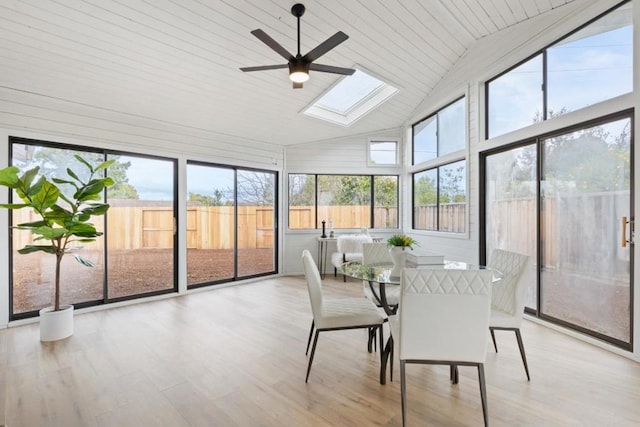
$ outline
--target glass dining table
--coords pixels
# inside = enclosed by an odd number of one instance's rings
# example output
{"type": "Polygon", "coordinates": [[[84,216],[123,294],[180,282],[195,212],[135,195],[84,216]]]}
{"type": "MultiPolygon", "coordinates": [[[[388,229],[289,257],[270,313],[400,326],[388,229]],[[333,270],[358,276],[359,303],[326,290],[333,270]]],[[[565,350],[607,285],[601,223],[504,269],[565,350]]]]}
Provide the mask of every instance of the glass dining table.
{"type": "MultiPolygon", "coordinates": [[[[386,287],[399,286],[401,281],[401,277],[390,275],[394,266],[390,264],[370,265],[364,265],[360,262],[350,262],[342,265],[337,271],[346,276],[365,281],[367,281],[376,300],[374,303],[384,309],[385,313],[389,316],[395,315],[398,309],[397,303],[389,303],[388,299],[389,289],[386,287]]],[[[490,267],[462,262],[445,260],[443,264],[423,265],[416,266],[413,268],[427,269],[425,268],[440,269],[475,270],[491,269],[490,267]]],[[[380,376],[380,384],[386,384],[386,366],[393,344],[393,339],[391,334],[383,350],[380,376]]],[[[502,273],[494,269],[493,283],[497,282],[502,279],[502,273]]]]}

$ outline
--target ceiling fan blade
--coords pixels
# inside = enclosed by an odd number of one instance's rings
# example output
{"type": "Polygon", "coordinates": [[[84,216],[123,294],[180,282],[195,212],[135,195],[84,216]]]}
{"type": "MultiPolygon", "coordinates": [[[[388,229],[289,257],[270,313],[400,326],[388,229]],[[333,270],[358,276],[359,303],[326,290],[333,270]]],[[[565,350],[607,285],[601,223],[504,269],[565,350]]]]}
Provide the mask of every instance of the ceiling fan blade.
{"type": "Polygon", "coordinates": [[[263,66],[245,67],[241,67],[240,70],[244,72],[259,71],[266,70],[279,69],[288,68],[288,64],[283,64],[279,65],[271,65],[263,66]]]}
{"type": "Polygon", "coordinates": [[[348,39],[348,35],[340,31],[338,32],[309,52],[302,58],[308,62],[312,62],[319,58],[338,45],[348,39]]]}
{"type": "Polygon", "coordinates": [[[294,57],[288,51],[272,38],[268,35],[261,29],[258,29],[251,31],[252,34],[288,61],[291,61],[294,57]]]}
{"type": "Polygon", "coordinates": [[[299,89],[303,88],[303,83],[299,83],[293,82],[293,89],[299,89]]]}
{"type": "Polygon", "coordinates": [[[311,70],[330,73],[346,75],[351,75],[355,73],[355,69],[345,68],[332,66],[328,65],[311,63],[308,68],[311,70]]]}

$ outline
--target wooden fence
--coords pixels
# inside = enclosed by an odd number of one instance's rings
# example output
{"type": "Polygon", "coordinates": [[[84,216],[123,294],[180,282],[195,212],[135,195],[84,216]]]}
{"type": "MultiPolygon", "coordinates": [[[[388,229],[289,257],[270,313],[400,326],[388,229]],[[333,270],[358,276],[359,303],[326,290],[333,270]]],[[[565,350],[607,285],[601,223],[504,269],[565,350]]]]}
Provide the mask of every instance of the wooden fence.
{"type": "MultiPolygon", "coordinates": [[[[109,249],[172,248],[175,225],[172,206],[112,206],[107,213],[108,236],[107,243],[109,249]]],[[[234,206],[188,206],[187,211],[187,247],[201,249],[232,249],[234,244],[234,206]]],[[[272,207],[256,206],[238,206],[238,248],[272,248],[274,244],[274,230],[273,211],[272,207]]],[[[14,224],[34,221],[38,218],[29,211],[24,209],[13,211],[14,224]]],[[[31,234],[25,231],[14,231],[14,244],[19,247],[32,243],[31,234]]],[[[98,230],[104,230],[104,217],[94,217],[92,221],[98,230]]],[[[87,249],[101,249],[103,243],[98,238],[96,242],[82,245],[87,249]]]]}

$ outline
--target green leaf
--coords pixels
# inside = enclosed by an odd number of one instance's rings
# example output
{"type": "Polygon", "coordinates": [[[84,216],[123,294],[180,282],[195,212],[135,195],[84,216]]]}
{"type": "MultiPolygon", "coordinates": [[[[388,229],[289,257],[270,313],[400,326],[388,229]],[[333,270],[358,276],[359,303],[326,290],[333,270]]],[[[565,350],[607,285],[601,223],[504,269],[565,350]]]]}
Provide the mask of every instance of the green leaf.
{"type": "Polygon", "coordinates": [[[109,204],[105,204],[101,203],[102,204],[91,204],[83,209],[82,212],[91,215],[103,215],[107,212],[109,208],[109,204]]]}
{"type": "Polygon", "coordinates": [[[115,182],[111,177],[107,177],[102,179],[104,186],[112,186],[116,183],[115,182]]]}
{"type": "Polygon", "coordinates": [[[78,181],[78,182],[82,182],[78,176],[69,168],[67,168],[67,174],[78,181]]]}
{"type": "Polygon", "coordinates": [[[0,170],[0,185],[5,186],[11,188],[16,188],[20,184],[20,180],[18,176],[19,169],[14,166],[10,166],[0,170]]]}
{"type": "Polygon", "coordinates": [[[73,223],[68,223],[67,227],[70,234],[76,236],[89,238],[98,237],[104,233],[97,232],[95,228],[92,224],[77,222],[71,222],[73,223]]]}
{"type": "Polygon", "coordinates": [[[80,201],[97,200],[102,200],[102,195],[100,194],[104,188],[104,184],[99,180],[92,180],[87,184],[79,189],[74,195],[74,198],[80,201]]]}
{"type": "Polygon", "coordinates": [[[67,180],[65,180],[57,178],[53,177],[55,178],[52,178],[52,181],[57,184],[66,184],[73,185],[77,190],[78,186],[75,182],[67,180]]]}
{"type": "Polygon", "coordinates": [[[115,159],[111,159],[104,162],[95,167],[95,171],[97,171],[105,169],[112,165],[116,160],[115,159]]]}
{"type": "Polygon", "coordinates": [[[23,182],[24,188],[29,188],[37,175],[39,171],[39,167],[35,167],[27,171],[22,175],[21,179],[23,182]]]}
{"type": "Polygon", "coordinates": [[[19,209],[30,206],[27,204],[0,204],[0,208],[11,209],[19,209]]]}
{"type": "Polygon", "coordinates": [[[18,224],[15,228],[19,229],[30,230],[34,228],[40,227],[49,225],[48,224],[48,222],[44,220],[41,220],[37,221],[18,224]]]}
{"type": "Polygon", "coordinates": [[[45,211],[56,203],[58,199],[60,194],[60,190],[53,184],[45,180],[40,190],[32,196],[32,205],[36,211],[40,213],[45,211]]]}
{"type": "Polygon", "coordinates": [[[42,238],[50,240],[55,239],[68,233],[70,230],[60,227],[41,226],[41,227],[32,228],[32,232],[42,236],[42,238]]]}
{"type": "Polygon", "coordinates": [[[50,245],[46,246],[42,245],[27,245],[23,248],[18,250],[18,253],[23,254],[28,254],[36,252],[41,251],[52,254],[55,254],[55,249],[54,247],[50,245]]]}
{"type": "Polygon", "coordinates": [[[91,164],[90,164],[84,159],[80,156],[76,154],[76,155],[73,156],[80,162],[86,165],[89,169],[92,174],[94,173],[94,169],[91,164]]]}

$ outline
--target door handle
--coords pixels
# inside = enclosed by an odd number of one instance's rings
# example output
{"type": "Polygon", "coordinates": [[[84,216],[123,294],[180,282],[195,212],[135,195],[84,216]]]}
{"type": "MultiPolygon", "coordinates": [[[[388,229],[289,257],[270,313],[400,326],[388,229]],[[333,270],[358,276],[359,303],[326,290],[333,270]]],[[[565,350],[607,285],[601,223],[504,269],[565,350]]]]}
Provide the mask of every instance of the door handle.
{"type": "Polygon", "coordinates": [[[622,232],[621,247],[627,247],[627,244],[634,244],[634,220],[632,219],[629,220],[626,216],[623,216],[621,225],[622,227],[622,232]],[[627,224],[629,224],[631,240],[627,240],[627,224]]]}

